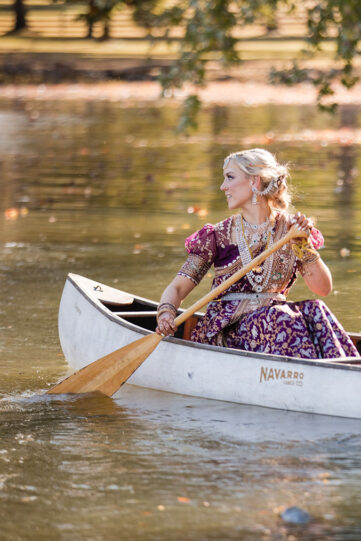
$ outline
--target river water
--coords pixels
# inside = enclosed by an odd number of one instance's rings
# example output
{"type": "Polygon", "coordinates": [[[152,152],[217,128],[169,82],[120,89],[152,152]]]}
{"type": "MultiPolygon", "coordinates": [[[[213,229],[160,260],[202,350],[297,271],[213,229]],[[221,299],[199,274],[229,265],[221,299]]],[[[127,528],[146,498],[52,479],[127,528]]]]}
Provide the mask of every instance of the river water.
{"type": "MultiPolygon", "coordinates": [[[[173,395],[127,386],[118,400],[89,396],[63,398],[44,396],[45,391],[66,373],[67,367],[57,338],[57,310],[66,275],[70,271],[155,300],[184,261],[183,239],[206,222],[216,222],[230,215],[219,187],[222,180],[222,160],[230,152],[250,146],[265,146],[291,164],[296,208],[316,218],[327,240],[322,254],[334,274],[334,291],[326,301],[348,331],[360,332],[361,209],[360,152],[361,108],[343,105],[333,118],[307,106],[209,107],[202,113],[199,132],[188,139],[175,133],[178,111],[175,106],[66,101],[0,100],[0,369],[0,495],[1,539],[80,540],[126,539],[135,540],[361,539],[361,494],[361,421],[278,411],[173,395]],[[306,526],[286,524],[279,515],[289,506],[299,506],[313,517],[306,526]]],[[[187,301],[188,306],[208,290],[211,280],[208,276],[187,301]]],[[[290,295],[295,300],[310,296],[299,281],[290,295]]]]}

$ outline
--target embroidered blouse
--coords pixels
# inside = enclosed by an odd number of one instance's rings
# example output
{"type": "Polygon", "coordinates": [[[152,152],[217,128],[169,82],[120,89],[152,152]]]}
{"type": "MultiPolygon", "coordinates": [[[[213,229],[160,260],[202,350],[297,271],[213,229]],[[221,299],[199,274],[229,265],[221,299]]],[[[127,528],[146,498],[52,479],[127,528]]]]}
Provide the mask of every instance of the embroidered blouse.
{"type": "MultiPolygon", "coordinates": [[[[204,320],[205,325],[212,312],[222,312],[222,318],[228,312],[228,324],[232,324],[241,318],[245,313],[266,305],[272,305],[278,292],[286,296],[300,271],[304,275],[306,266],[319,258],[318,252],[308,252],[302,260],[297,257],[289,242],[275,253],[273,259],[268,281],[262,291],[268,294],[273,292],[275,295],[257,295],[253,288],[247,275],[231,286],[217,299],[209,304],[204,320]],[[253,299],[221,300],[227,293],[255,293],[254,297],[258,299],[256,307],[253,299]]],[[[185,246],[188,253],[188,258],[181,268],[178,274],[187,277],[197,285],[214,264],[214,277],[212,285],[212,290],[243,266],[240,250],[235,237],[235,227],[237,216],[232,216],[214,225],[207,224],[186,239],[185,246]]],[[[286,234],[290,226],[290,215],[278,212],[275,217],[273,228],[273,242],[277,241],[286,234]]],[[[314,230],[310,240],[318,248],[323,242],[323,238],[319,230],[314,230]]],[[[261,241],[252,246],[252,254],[253,258],[265,249],[264,242],[261,241]]]]}

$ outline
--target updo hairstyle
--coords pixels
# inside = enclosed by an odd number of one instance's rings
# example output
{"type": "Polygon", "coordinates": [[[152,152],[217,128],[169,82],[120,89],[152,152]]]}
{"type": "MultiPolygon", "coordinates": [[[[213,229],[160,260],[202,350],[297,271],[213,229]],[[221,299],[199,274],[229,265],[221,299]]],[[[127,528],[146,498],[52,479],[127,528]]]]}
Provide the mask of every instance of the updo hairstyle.
{"type": "Polygon", "coordinates": [[[267,192],[262,194],[267,200],[273,209],[287,210],[291,201],[291,197],[287,183],[287,179],[289,175],[288,167],[278,163],[274,155],[266,150],[257,148],[236,152],[228,155],[224,161],[223,169],[227,166],[232,159],[242,171],[250,177],[255,176],[260,176],[261,184],[259,192],[267,192]]]}

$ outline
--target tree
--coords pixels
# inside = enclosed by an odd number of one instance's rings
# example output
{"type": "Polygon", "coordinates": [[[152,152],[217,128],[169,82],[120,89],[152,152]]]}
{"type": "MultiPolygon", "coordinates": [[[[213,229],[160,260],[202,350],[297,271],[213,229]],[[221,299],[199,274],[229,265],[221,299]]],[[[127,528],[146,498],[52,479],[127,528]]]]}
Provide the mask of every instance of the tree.
{"type": "MultiPolygon", "coordinates": [[[[142,25],[148,28],[148,18],[151,11],[156,3],[156,0],[88,0],[87,5],[87,12],[79,14],[78,19],[85,21],[88,30],[86,38],[93,38],[93,28],[96,23],[99,22],[103,25],[103,32],[100,40],[108,40],[110,36],[110,24],[111,18],[115,10],[121,8],[123,4],[133,8],[133,16],[137,23],[141,21],[142,25]]],[[[69,3],[73,3],[75,0],[64,0],[69,3]]]]}
{"type": "MultiPolygon", "coordinates": [[[[103,33],[100,39],[105,40],[110,38],[109,25],[114,8],[121,3],[119,0],[88,0],[86,12],[80,14],[77,18],[79,20],[83,20],[87,27],[87,38],[89,39],[93,38],[93,33],[94,25],[98,22],[102,23],[103,27],[103,33]]],[[[74,0],[64,0],[68,3],[74,3],[74,0]]]]}
{"type": "Polygon", "coordinates": [[[10,33],[15,33],[23,30],[27,28],[26,13],[26,9],[23,0],[14,0],[13,7],[12,5],[15,16],[15,22],[14,27],[11,31],[10,33]]]}
{"type": "MultiPolygon", "coordinates": [[[[128,0],[127,4],[134,8],[134,19],[148,28],[150,37],[154,28],[163,29],[163,37],[170,40],[172,27],[179,26],[184,28],[184,38],[180,40],[177,58],[169,69],[163,72],[160,78],[164,93],[169,93],[189,82],[196,87],[204,86],[206,79],[206,69],[209,61],[217,59],[225,69],[238,65],[240,61],[241,40],[236,36],[245,25],[257,22],[265,23],[265,16],[270,21],[270,14],[276,14],[281,7],[297,11],[297,0],[180,0],[171,6],[166,2],[128,0]]],[[[279,71],[271,70],[271,80],[275,83],[294,84],[301,81],[311,81],[318,90],[318,103],[321,108],[333,110],[337,104],[327,104],[325,99],[334,93],[332,86],[338,80],[347,88],[351,88],[358,80],[354,72],[354,60],[359,54],[358,48],[361,37],[361,2],[357,0],[308,0],[306,12],[306,45],[305,58],[309,58],[317,53],[325,42],[332,41],[336,44],[335,59],[339,67],[323,70],[307,69],[297,62],[289,69],[279,71]]],[[[192,123],[200,106],[200,102],[196,92],[186,98],[183,119],[183,127],[192,123]]]]}

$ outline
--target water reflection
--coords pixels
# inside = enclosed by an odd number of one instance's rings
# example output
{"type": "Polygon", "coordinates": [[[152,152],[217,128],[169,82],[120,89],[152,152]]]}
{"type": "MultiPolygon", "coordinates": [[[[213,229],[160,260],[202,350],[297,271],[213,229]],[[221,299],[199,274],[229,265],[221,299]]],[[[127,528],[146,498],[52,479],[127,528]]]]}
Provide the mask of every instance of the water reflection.
{"type": "MultiPolygon", "coordinates": [[[[358,421],[288,413],[174,396],[126,387],[117,402],[97,396],[78,397],[42,397],[43,391],[66,372],[66,364],[57,340],[57,308],[67,272],[75,272],[155,300],[184,260],[183,238],[208,221],[215,222],[228,215],[220,189],[222,161],[226,154],[244,146],[266,146],[293,165],[298,208],[317,218],[327,240],[323,255],[333,272],[336,292],[326,301],[346,327],[356,332],[361,330],[359,311],[361,246],[359,167],[360,147],[356,140],[360,122],[359,107],[343,106],[334,118],[316,113],[313,107],[213,107],[202,113],[200,133],[189,139],[174,134],[178,111],[170,107],[123,107],[115,103],[1,101],[0,106],[0,223],[0,361],[1,367],[0,406],[1,415],[0,484],[2,535],[5,539],[26,538],[31,530],[40,538],[71,539],[283,539],[305,535],[310,539],[359,539],[361,534],[358,507],[360,471],[357,456],[360,427],[358,421]],[[278,517],[282,507],[295,504],[305,508],[316,518],[303,533],[285,527],[278,517]],[[337,140],[339,127],[350,129],[349,139],[337,140]],[[343,249],[349,250],[349,256],[341,255],[343,249]]],[[[211,278],[207,278],[189,300],[189,304],[209,289],[211,278]]],[[[300,282],[292,292],[293,299],[304,298],[307,292],[300,282]]]]}
{"type": "MultiPolygon", "coordinates": [[[[339,419],[276,411],[179,396],[125,386],[121,397],[115,401],[94,394],[81,397],[18,397],[0,402],[2,412],[0,466],[2,510],[5,540],[13,535],[23,538],[31,524],[44,537],[56,535],[61,539],[122,536],[127,539],[184,539],[197,539],[282,538],[291,532],[277,517],[284,507],[298,505],[311,511],[314,520],[301,533],[309,539],[319,539],[338,530],[341,535],[346,532],[357,503],[344,498],[348,472],[352,472],[354,496],[358,497],[360,472],[353,455],[360,442],[360,421],[339,419]],[[349,509],[345,517],[345,503],[349,509]]],[[[353,533],[360,534],[360,528],[354,522],[353,533]]]]}

